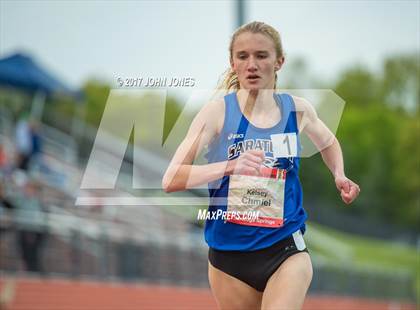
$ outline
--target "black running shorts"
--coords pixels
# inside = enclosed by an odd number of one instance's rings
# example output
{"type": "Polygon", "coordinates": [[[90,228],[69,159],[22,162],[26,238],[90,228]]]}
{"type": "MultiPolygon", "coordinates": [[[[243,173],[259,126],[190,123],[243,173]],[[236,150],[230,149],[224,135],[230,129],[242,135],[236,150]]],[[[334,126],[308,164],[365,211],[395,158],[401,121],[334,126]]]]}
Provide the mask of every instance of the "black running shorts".
{"type": "Polygon", "coordinates": [[[299,250],[298,247],[302,248],[302,244],[296,245],[294,235],[290,236],[266,248],[252,251],[223,251],[209,248],[208,258],[212,266],[246,283],[257,290],[263,292],[270,277],[287,258],[297,253],[304,252],[310,253],[307,248],[299,250]]]}

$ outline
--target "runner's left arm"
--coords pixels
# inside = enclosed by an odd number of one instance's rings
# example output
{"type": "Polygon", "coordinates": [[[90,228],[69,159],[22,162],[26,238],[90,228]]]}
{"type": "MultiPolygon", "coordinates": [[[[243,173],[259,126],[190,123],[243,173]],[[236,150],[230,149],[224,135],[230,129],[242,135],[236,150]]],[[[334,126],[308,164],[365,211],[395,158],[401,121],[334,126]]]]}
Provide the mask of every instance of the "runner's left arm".
{"type": "Polygon", "coordinates": [[[312,105],[305,98],[294,97],[296,108],[300,115],[299,120],[300,120],[299,127],[301,131],[307,134],[307,135],[315,145],[321,154],[324,162],[334,176],[336,186],[341,196],[343,201],[347,204],[351,203],[358,195],[360,191],[360,187],[354,182],[345,176],[343,156],[340,144],[334,135],[318,116],[312,105]]]}

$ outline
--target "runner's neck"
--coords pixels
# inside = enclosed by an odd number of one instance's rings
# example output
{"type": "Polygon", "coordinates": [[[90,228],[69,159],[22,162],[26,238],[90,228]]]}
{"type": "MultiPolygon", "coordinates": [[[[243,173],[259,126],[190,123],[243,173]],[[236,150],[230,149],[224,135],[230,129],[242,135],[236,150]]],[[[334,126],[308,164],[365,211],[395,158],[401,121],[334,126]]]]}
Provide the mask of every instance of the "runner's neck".
{"type": "Polygon", "coordinates": [[[253,115],[253,116],[260,115],[270,115],[277,112],[278,110],[277,104],[273,96],[274,90],[259,90],[257,94],[247,91],[249,90],[238,90],[237,95],[238,101],[241,109],[246,116],[253,115]]]}

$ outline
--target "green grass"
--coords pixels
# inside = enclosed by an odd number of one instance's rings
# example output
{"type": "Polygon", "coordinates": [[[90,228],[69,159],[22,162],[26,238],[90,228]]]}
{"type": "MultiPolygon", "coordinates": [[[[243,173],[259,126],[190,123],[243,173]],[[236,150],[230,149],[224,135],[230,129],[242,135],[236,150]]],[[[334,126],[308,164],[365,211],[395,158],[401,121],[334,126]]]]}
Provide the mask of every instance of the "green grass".
{"type": "MultiPolygon", "coordinates": [[[[415,247],[382,240],[345,233],[337,230],[314,223],[310,222],[308,224],[309,237],[311,230],[315,230],[331,238],[347,247],[351,250],[351,256],[348,261],[355,267],[360,267],[378,270],[385,272],[396,273],[409,273],[415,277],[415,284],[413,288],[417,294],[420,292],[420,258],[418,249],[415,247]]],[[[320,248],[314,245],[314,251],[321,253],[323,256],[335,260],[334,254],[335,248],[330,252],[324,248],[320,248]]],[[[310,237],[307,245],[311,249],[310,237]]]]}
{"type": "Polygon", "coordinates": [[[372,238],[354,235],[346,233],[314,223],[310,222],[308,224],[308,230],[315,229],[323,233],[352,248],[352,260],[354,263],[365,264],[372,264],[383,267],[387,269],[405,269],[417,271],[419,267],[419,261],[417,249],[414,247],[394,243],[372,238]]]}

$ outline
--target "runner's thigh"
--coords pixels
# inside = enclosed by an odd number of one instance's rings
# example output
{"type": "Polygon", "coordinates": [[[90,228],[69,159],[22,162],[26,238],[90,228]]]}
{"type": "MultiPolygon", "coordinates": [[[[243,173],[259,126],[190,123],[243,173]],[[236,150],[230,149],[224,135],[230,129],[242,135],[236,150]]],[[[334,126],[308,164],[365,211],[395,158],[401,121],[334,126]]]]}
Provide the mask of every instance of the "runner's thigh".
{"type": "Polygon", "coordinates": [[[313,273],[311,260],[309,254],[306,252],[301,252],[288,257],[270,278],[265,289],[262,302],[262,309],[291,310],[301,309],[303,305],[306,294],[311,282],[313,273]]]}
{"type": "Polygon", "coordinates": [[[208,264],[208,275],[211,289],[220,309],[225,310],[236,310],[234,309],[243,310],[255,310],[261,308],[262,293],[256,290],[247,284],[231,276],[212,266],[210,262],[208,264]]]}

